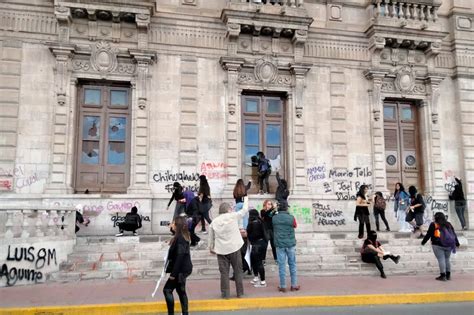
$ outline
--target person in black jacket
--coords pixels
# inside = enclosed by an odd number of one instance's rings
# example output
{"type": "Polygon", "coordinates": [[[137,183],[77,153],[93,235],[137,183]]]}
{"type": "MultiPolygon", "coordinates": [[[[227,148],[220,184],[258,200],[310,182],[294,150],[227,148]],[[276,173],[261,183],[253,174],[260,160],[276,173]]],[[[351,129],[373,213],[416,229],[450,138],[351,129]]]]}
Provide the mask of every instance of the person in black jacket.
{"type": "Polygon", "coordinates": [[[186,279],[192,272],[193,265],[192,265],[190,253],[190,237],[185,218],[183,217],[177,217],[171,225],[171,227],[175,233],[174,237],[170,240],[170,247],[168,253],[168,263],[166,273],[170,273],[170,276],[165,285],[163,291],[166,302],[169,315],[174,314],[174,302],[173,291],[176,289],[181,304],[182,314],[188,315],[188,298],[186,292],[186,279]]]}
{"type": "Polygon", "coordinates": [[[173,219],[185,212],[186,206],[186,200],[184,194],[184,190],[180,183],[178,182],[174,182],[173,185],[173,193],[171,197],[167,206],[168,211],[170,206],[174,199],[176,202],[175,210],[174,212],[173,219]]]}
{"type": "Polygon", "coordinates": [[[201,203],[202,203],[200,220],[201,224],[201,231],[203,234],[207,234],[205,222],[206,220],[209,225],[212,221],[209,215],[210,210],[212,207],[212,202],[210,188],[209,184],[205,175],[201,175],[199,176],[200,182],[198,194],[201,198],[201,203]]]}
{"type": "Polygon", "coordinates": [[[367,233],[371,230],[369,216],[369,212],[368,208],[371,202],[366,197],[368,190],[368,185],[361,185],[357,194],[356,205],[356,209],[354,215],[354,221],[359,220],[359,227],[358,238],[361,239],[364,237],[364,223],[366,227],[367,233]]]}
{"type": "Polygon", "coordinates": [[[362,261],[366,263],[374,263],[379,271],[381,277],[385,279],[386,277],[384,272],[382,263],[380,259],[386,260],[390,258],[397,265],[400,259],[400,256],[395,256],[384,250],[381,244],[377,240],[377,233],[372,230],[368,232],[368,237],[364,242],[362,247],[360,251],[362,261]]]}
{"type": "Polygon", "coordinates": [[[277,201],[279,206],[280,205],[286,205],[286,208],[288,208],[288,200],[289,194],[288,185],[286,180],[280,178],[279,172],[276,172],[276,177],[278,184],[277,190],[276,191],[275,198],[277,201]]]}
{"type": "Polygon", "coordinates": [[[454,190],[449,196],[449,200],[454,200],[455,204],[455,209],[463,230],[467,230],[467,227],[465,218],[464,214],[466,206],[466,201],[464,195],[462,184],[461,180],[459,178],[455,177],[456,184],[454,188],[454,190]]]}
{"type": "Polygon", "coordinates": [[[270,193],[269,182],[269,177],[271,173],[271,166],[268,159],[266,158],[264,153],[263,152],[259,152],[257,153],[258,163],[257,170],[259,186],[260,190],[259,193],[262,194],[266,193],[270,193]],[[265,185],[266,190],[264,192],[264,183],[265,185]]]}
{"type": "Polygon", "coordinates": [[[270,243],[272,250],[272,254],[275,261],[276,263],[277,259],[276,248],[274,243],[273,230],[272,218],[276,212],[276,208],[271,200],[265,200],[263,204],[263,207],[261,211],[260,210],[260,215],[264,223],[267,233],[269,239],[266,243],[263,260],[266,261],[266,254],[268,246],[269,242],[270,243]]]}
{"type": "Polygon", "coordinates": [[[266,287],[267,285],[265,279],[265,271],[263,263],[264,253],[266,249],[267,241],[266,233],[263,221],[259,216],[258,210],[253,209],[249,211],[249,222],[247,228],[247,236],[252,246],[250,257],[252,269],[255,277],[251,282],[255,287],[266,287]]]}
{"type": "Polygon", "coordinates": [[[419,239],[424,237],[423,233],[422,226],[424,222],[424,210],[426,206],[424,201],[422,195],[417,193],[417,190],[415,186],[410,186],[408,190],[410,197],[410,205],[407,211],[406,219],[405,219],[408,223],[412,225],[414,229],[412,233],[420,232],[419,239]]]}
{"type": "Polygon", "coordinates": [[[186,215],[192,220],[190,230],[189,229],[190,234],[191,246],[196,246],[200,240],[200,238],[196,235],[195,230],[195,229],[199,222],[201,218],[202,209],[201,196],[202,195],[200,195],[193,198],[186,209],[186,215]]]}
{"type": "Polygon", "coordinates": [[[118,224],[119,228],[119,233],[115,235],[118,236],[123,236],[123,232],[126,231],[133,231],[133,235],[136,236],[139,234],[135,231],[142,227],[142,220],[140,216],[139,214],[138,216],[138,210],[135,206],[131,208],[131,212],[127,213],[125,217],[124,222],[122,222],[118,224]]]}
{"type": "Polygon", "coordinates": [[[447,220],[445,215],[441,212],[437,212],[434,216],[434,222],[431,223],[426,234],[421,243],[424,246],[429,239],[431,240],[433,252],[438,261],[440,272],[440,276],[436,278],[436,280],[445,281],[451,279],[451,272],[450,257],[452,252],[455,252],[460,245],[456,234],[452,225],[447,220]],[[448,232],[450,236],[452,236],[450,245],[442,242],[442,236],[445,242],[449,242],[448,237],[448,232]],[[447,235],[442,235],[444,233],[447,235]]]}

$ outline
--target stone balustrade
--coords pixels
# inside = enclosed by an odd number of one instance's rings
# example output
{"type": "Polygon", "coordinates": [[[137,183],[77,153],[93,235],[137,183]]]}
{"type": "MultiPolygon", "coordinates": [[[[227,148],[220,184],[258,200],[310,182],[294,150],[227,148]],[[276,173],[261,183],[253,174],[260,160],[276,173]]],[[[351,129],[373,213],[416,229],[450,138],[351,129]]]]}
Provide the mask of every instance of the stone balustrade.
{"type": "Polygon", "coordinates": [[[380,0],[373,0],[373,14],[375,18],[382,17],[394,19],[409,20],[431,22],[436,22],[438,18],[437,11],[441,4],[441,1],[404,0],[406,1],[380,0]]]}
{"type": "Polygon", "coordinates": [[[0,215],[1,221],[5,223],[4,227],[0,227],[0,236],[6,239],[11,239],[16,238],[23,239],[27,239],[31,237],[59,237],[62,239],[70,239],[74,237],[75,233],[75,209],[59,207],[54,208],[41,206],[36,207],[24,206],[0,206],[0,215]]]}
{"type": "Polygon", "coordinates": [[[231,3],[252,3],[262,5],[268,5],[268,6],[272,5],[276,5],[292,7],[302,7],[304,3],[304,0],[231,0],[231,3]]]}

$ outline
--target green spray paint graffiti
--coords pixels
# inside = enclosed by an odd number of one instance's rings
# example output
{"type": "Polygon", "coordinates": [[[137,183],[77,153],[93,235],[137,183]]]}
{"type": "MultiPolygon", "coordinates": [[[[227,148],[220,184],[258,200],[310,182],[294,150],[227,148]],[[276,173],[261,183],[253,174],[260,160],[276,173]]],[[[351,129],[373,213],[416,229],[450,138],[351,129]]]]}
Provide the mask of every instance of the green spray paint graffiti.
{"type": "MultiPolygon", "coordinates": [[[[296,219],[298,224],[312,224],[313,222],[313,218],[312,211],[310,207],[303,207],[299,205],[290,205],[289,211],[296,219]]],[[[255,209],[260,212],[264,205],[260,204],[256,204],[258,205],[249,205],[250,209],[255,209]]]]}

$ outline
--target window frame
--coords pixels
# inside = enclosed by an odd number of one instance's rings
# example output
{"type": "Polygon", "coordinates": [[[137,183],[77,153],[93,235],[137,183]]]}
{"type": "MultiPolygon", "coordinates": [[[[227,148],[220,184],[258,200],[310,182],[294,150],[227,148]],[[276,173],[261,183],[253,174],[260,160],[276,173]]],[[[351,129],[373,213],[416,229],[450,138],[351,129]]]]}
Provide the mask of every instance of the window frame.
{"type": "Polygon", "coordinates": [[[130,183],[131,155],[131,139],[132,107],[131,88],[129,84],[120,83],[98,82],[85,82],[79,84],[77,91],[78,95],[77,100],[77,127],[75,148],[77,153],[75,158],[74,179],[74,188],[76,193],[84,192],[86,189],[90,192],[101,193],[126,193],[130,183]],[[83,138],[83,122],[85,116],[100,116],[99,141],[99,163],[90,165],[82,163],[83,143],[88,140],[83,138]],[[109,130],[111,117],[126,118],[125,140],[121,141],[110,140],[109,130]],[[121,142],[125,143],[125,156],[123,164],[109,164],[109,142],[121,142]],[[111,106],[111,90],[127,90],[127,106],[111,106]],[[101,90],[101,105],[85,104],[85,92],[88,88],[101,90]],[[97,184],[88,184],[81,181],[81,177],[88,172],[91,174],[97,174],[97,184]],[[114,183],[107,182],[114,176],[121,176],[121,180],[114,183]]]}

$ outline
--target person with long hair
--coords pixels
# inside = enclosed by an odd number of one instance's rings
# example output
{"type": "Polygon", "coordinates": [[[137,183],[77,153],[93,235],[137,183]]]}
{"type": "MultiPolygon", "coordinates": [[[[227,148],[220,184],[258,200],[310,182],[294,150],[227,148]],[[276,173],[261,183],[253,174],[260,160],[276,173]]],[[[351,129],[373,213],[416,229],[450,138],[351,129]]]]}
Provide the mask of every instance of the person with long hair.
{"type": "Polygon", "coordinates": [[[276,212],[276,208],[271,200],[265,200],[263,204],[263,207],[260,212],[260,215],[262,219],[267,232],[269,240],[267,240],[265,249],[264,254],[263,260],[266,261],[266,254],[269,243],[271,245],[273,257],[275,261],[277,261],[276,246],[275,248],[274,240],[272,218],[276,212]]]}
{"type": "Polygon", "coordinates": [[[433,252],[437,259],[440,271],[440,276],[435,279],[437,280],[444,281],[451,280],[451,268],[450,259],[451,253],[455,253],[457,248],[460,246],[457,236],[452,225],[447,220],[445,215],[441,212],[437,212],[434,216],[434,222],[431,223],[425,236],[422,241],[421,245],[425,245],[428,240],[431,240],[433,252]]]}
{"type": "Polygon", "coordinates": [[[212,221],[209,214],[212,207],[212,203],[210,187],[206,177],[205,175],[200,175],[199,178],[200,181],[198,194],[201,198],[202,207],[201,210],[202,211],[200,219],[201,225],[201,231],[203,234],[207,234],[205,222],[206,220],[209,225],[212,221]]]}
{"type": "Polygon", "coordinates": [[[174,212],[173,219],[179,216],[186,211],[186,199],[184,195],[184,190],[180,183],[178,182],[174,182],[173,185],[173,192],[171,197],[167,206],[167,210],[169,210],[169,208],[174,199],[175,202],[176,200],[175,210],[174,212]]]}
{"type": "Polygon", "coordinates": [[[362,247],[360,251],[362,261],[366,263],[374,263],[379,271],[382,278],[386,278],[381,260],[380,259],[386,260],[390,258],[397,265],[400,259],[400,256],[395,256],[384,250],[381,244],[377,240],[377,233],[374,231],[369,231],[367,238],[364,242],[362,247]]]}
{"type": "Polygon", "coordinates": [[[269,181],[269,177],[271,173],[271,166],[269,160],[264,156],[266,155],[262,152],[258,152],[257,154],[258,162],[257,170],[259,187],[260,188],[259,193],[262,194],[266,193],[270,193],[269,181]],[[264,183],[265,185],[266,190],[264,190],[264,183]]]}
{"type": "Polygon", "coordinates": [[[452,192],[449,196],[449,200],[454,200],[456,212],[461,224],[461,226],[463,230],[467,230],[466,220],[464,215],[466,207],[466,202],[463,190],[461,179],[454,177],[456,183],[452,192]]]}
{"type": "Polygon", "coordinates": [[[384,198],[382,193],[379,191],[375,193],[374,200],[374,206],[373,211],[375,219],[376,226],[376,230],[378,231],[380,230],[379,221],[379,216],[380,216],[385,225],[386,229],[386,231],[390,231],[390,229],[389,225],[385,216],[386,202],[384,198]]]}
{"type": "Polygon", "coordinates": [[[250,282],[256,287],[266,287],[267,285],[265,279],[265,270],[263,262],[264,258],[264,251],[266,251],[267,239],[266,232],[263,221],[260,217],[258,211],[254,209],[249,211],[249,223],[247,227],[247,234],[249,242],[252,246],[251,250],[250,255],[251,266],[254,274],[254,279],[250,282]]]}
{"type": "Polygon", "coordinates": [[[360,220],[359,221],[358,239],[362,239],[364,236],[364,225],[365,223],[367,233],[371,230],[370,226],[369,213],[368,207],[369,209],[370,202],[367,198],[368,186],[366,185],[361,185],[357,194],[356,201],[356,209],[354,215],[354,221],[360,220]]]}
{"type": "Polygon", "coordinates": [[[193,265],[192,265],[190,253],[190,236],[187,225],[186,218],[182,217],[176,217],[170,227],[174,232],[174,236],[170,242],[170,247],[168,253],[168,263],[166,273],[171,273],[164,287],[163,291],[166,302],[169,315],[174,314],[174,302],[173,291],[176,290],[179,298],[183,315],[189,314],[188,307],[188,298],[186,292],[186,279],[192,272],[193,265]]]}
{"type": "Polygon", "coordinates": [[[406,213],[409,206],[410,199],[408,193],[405,192],[405,189],[402,183],[398,182],[395,186],[394,196],[395,202],[394,200],[394,205],[395,217],[397,218],[399,225],[399,232],[410,232],[412,231],[408,223],[405,221],[406,217],[406,213]]]}
{"type": "Polygon", "coordinates": [[[409,189],[410,201],[410,205],[407,211],[406,219],[405,219],[408,223],[412,225],[414,229],[412,233],[420,232],[419,239],[424,237],[422,228],[424,221],[424,210],[426,206],[424,201],[422,195],[418,193],[415,186],[410,186],[409,189]]]}
{"type": "MultiPolygon", "coordinates": [[[[237,212],[241,210],[243,206],[244,197],[246,197],[247,193],[251,186],[252,181],[250,179],[247,185],[244,185],[244,181],[242,179],[238,179],[234,187],[233,194],[234,199],[236,204],[235,209],[237,212]]],[[[239,227],[242,229],[246,229],[248,222],[248,215],[246,215],[246,217],[245,215],[240,223],[239,221],[239,227]]]]}

